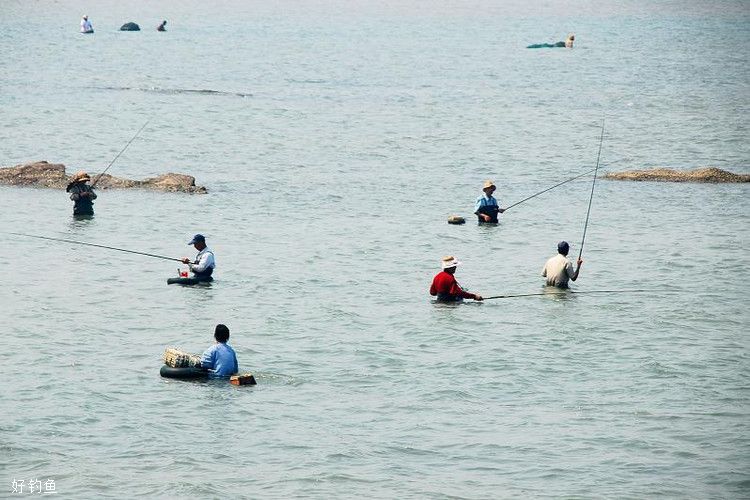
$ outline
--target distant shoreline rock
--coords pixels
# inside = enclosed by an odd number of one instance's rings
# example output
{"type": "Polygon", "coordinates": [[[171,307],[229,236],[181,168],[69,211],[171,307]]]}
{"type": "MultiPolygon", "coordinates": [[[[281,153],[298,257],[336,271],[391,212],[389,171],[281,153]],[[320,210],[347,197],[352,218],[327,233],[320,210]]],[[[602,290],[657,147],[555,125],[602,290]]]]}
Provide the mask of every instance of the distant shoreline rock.
{"type": "Polygon", "coordinates": [[[138,24],[133,22],[129,22],[124,24],[120,27],[120,31],[140,31],[140,28],[138,24]]]}
{"type": "MultiPolygon", "coordinates": [[[[67,175],[64,164],[50,164],[46,160],[13,166],[0,168],[0,185],[65,189],[72,179],[72,175],[67,175]]],[[[194,177],[188,175],[175,173],[169,173],[140,181],[114,177],[108,174],[102,175],[96,186],[97,190],[116,189],[148,189],[166,192],[179,192],[199,194],[207,194],[207,189],[202,186],[196,186],[194,177]]],[[[90,173],[91,183],[98,177],[98,173],[90,173]]]]}
{"type": "Polygon", "coordinates": [[[717,183],[743,183],[750,182],[750,174],[737,174],[713,167],[682,171],[665,168],[657,168],[642,170],[635,170],[611,173],[606,174],[604,178],[614,180],[643,181],[676,182],[717,183]]]}

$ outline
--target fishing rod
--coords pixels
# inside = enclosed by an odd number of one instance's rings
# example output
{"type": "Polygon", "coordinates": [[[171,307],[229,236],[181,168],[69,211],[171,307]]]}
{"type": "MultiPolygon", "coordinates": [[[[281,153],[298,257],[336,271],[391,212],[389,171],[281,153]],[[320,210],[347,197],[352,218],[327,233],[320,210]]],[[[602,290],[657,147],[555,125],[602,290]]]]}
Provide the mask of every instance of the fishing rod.
{"type": "Polygon", "coordinates": [[[602,126],[600,138],[600,142],[597,156],[596,167],[594,172],[594,176],[592,184],[591,192],[587,212],[581,244],[579,252],[578,260],[580,261],[582,255],[585,239],[592,203],[594,191],[600,159],[601,152],[602,148],[604,131],[604,124],[605,122],[603,117],[602,122],[602,126]]]}
{"type": "Polygon", "coordinates": [[[521,200],[508,206],[503,210],[506,211],[513,207],[531,199],[555,188],[572,181],[578,179],[595,171],[597,169],[592,169],[588,171],[576,176],[563,181],[555,185],[521,200]]]}
{"type": "Polygon", "coordinates": [[[483,300],[499,299],[504,298],[513,298],[535,296],[563,295],[576,294],[603,293],[626,293],[649,292],[658,292],[661,290],[637,289],[631,290],[600,290],[578,291],[566,290],[568,291],[550,292],[534,293],[510,295],[499,295],[487,297],[483,297],[483,300]]]}
{"type": "Polygon", "coordinates": [[[114,247],[65,239],[41,236],[12,232],[3,233],[8,234],[27,237],[75,244],[113,250],[152,257],[166,260],[182,262],[182,259],[173,258],[155,254],[130,250],[114,247]]]}
{"type": "Polygon", "coordinates": [[[93,182],[90,187],[93,188],[101,178],[119,157],[129,146],[138,136],[143,129],[147,126],[151,119],[150,117],[136,133],[125,146],[113,159],[105,169],[105,170],[100,173],[93,182]]]}

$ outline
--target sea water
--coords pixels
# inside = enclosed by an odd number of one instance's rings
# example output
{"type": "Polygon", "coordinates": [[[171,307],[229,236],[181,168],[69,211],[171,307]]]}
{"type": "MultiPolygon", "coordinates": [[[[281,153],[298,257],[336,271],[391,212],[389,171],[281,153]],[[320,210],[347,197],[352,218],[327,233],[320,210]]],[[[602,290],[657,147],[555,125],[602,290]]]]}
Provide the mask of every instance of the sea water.
{"type": "Polygon", "coordinates": [[[115,176],[140,179],[172,171],[193,175],[210,193],[196,196],[145,191],[99,191],[92,220],[74,220],[68,195],[60,190],[0,187],[2,230],[74,240],[181,258],[196,253],[187,243],[199,231],[217,255],[216,281],[207,287],[166,286],[179,264],[120,252],[4,234],[0,294],[3,346],[0,401],[0,497],[13,496],[21,481],[67,498],[182,497],[231,498],[377,498],[658,497],[737,498],[750,496],[748,419],[748,186],[619,182],[600,179],[605,172],[661,166],[682,169],[710,166],[748,172],[748,5],[743,2],[490,2],[279,1],[35,3],[5,0],[0,6],[0,166],[44,160],[95,173],[103,170],[147,120],[152,120],[109,170],[115,176]],[[502,207],[595,167],[603,119],[605,132],[577,291],[649,289],[645,292],[511,298],[452,306],[432,304],[428,288],[444,254],[461,259],[456,278],[468,289],[485,295],[541,293],[543,263],[567,239],[574,259],[579,251],[593,178],[587,176],[508,210],[497,227],[475,225],[471,211],[485,179],[495,180],[502,207]],[[254,372],[257,387],[160,379],[161,354],[168,345],[198,354],[211,345],[214,325],[228,324],[242,371],[254,372]],[[526,44],[562,41],[570,31],[577,35],[574,49],[527,50],[526,44]],[[88,14],[96,34],[78,34],[81,15],[88,14]],[[464,227],[446,224],[451,213],[468,217],[464,227]],[[142,32],[117,31],[128,21],[139,22],[142,32]],[[155,31],[166,18],[167,33],[155,31]]]}

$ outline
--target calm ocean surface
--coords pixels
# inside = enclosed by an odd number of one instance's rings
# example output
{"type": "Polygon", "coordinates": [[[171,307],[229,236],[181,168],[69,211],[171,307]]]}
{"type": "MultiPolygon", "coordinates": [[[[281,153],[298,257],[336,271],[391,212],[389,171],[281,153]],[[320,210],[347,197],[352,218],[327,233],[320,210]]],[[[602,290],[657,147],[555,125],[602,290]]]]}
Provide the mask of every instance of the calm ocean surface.
{"type": "Polygon", "coordinates": [[[15,497],[12,481],[51,480],[62,498],[519,498],[750,498],[749,186],[597,181],[578,291],[648,289],[652,292],[516,298],[449,306],[432,304],[427,289],[443,255],[454,254],[463,261],[456,278],[484,296],[541,292],[541,268],[562,238],[578,253],[592,179],[587,176],[509,210],[498,227],[446,225],[448,214],[470,215],[484,179],[495,179],[503,206],[595,166],[602,117],[607,121],[600,166],[607,171],[665,166],[682,169],[711,166],[750,172],[750,9],[747,2],[354,1],[208,2],[34,2],[2,0],[0,9],[0,166],[44,160],[99,173],[149,117],[151,122],[110,170],[115,176],[142,178],[168,172],[189,173],[210,190],[203,196],[134,191],[100,191],[94,219],[75,222],[67,195],[62,191],[1,187],[1,230],[71,239],[178,257],[196,253],[185,244],[196,231],[205,234],[217,257],[216,281],[209,289],[166,286],[178,264],[100,249],[5,235],[0,300],[3,346],[0,392],[0,497],[15,497]],[[213,326],[227,323],[242,371],[254,372],[258,387],[165,380],[158,373],[165,346],[201,352],[212,343],[213,326]],[[575,49],[526,50],[527,44],[562,40],[569,31],[577,34],[575,49]],[[88,14],[97,32],[90,37],[77,33],[82,14],[88,14]],[[127,20],[141,24],[139,34],[116,31],[127,20]],[[167,34],[154,31],[167,18],[167,34]]]}

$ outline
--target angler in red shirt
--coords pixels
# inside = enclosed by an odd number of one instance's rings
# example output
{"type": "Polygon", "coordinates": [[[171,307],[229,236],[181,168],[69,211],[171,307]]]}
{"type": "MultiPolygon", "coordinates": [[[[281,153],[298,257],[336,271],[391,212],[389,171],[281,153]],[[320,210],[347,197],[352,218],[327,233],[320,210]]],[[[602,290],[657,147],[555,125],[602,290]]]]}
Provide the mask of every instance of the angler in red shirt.
{"type": "Polygon", "coordinates": [[[430,290],[431,296],[437,296],[437,300],[441,302],[454,302],[462,300],[464,298],[470,298],[479,301],[483,300],[481,295],[464,291],[458,284],[454,276],[456,269],[460,262],[452,256],[447,256],[442,259],[442,271],[434,277],[430,290]]]}

